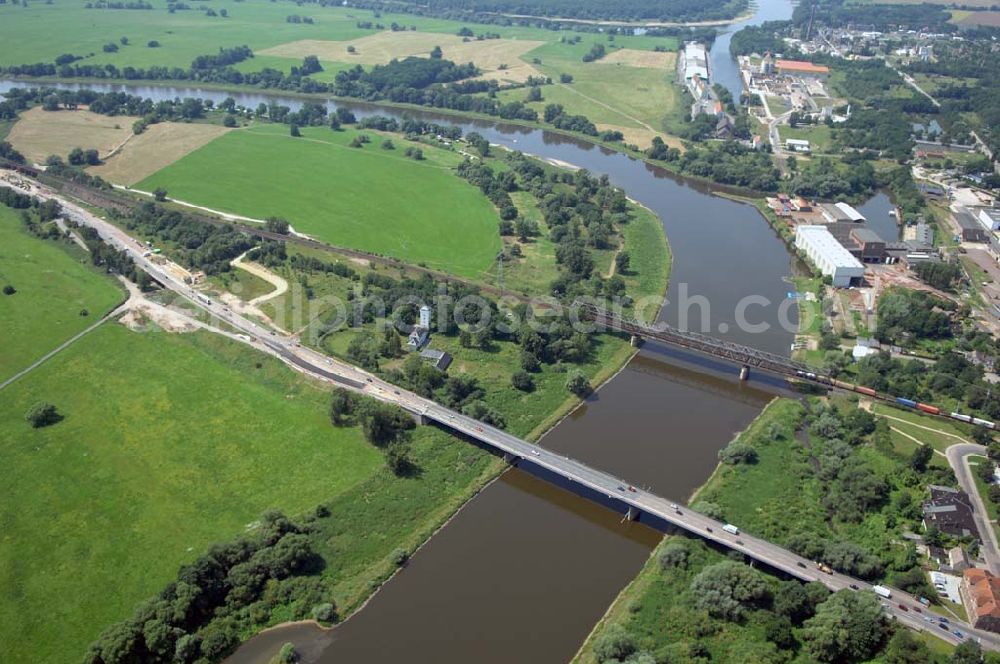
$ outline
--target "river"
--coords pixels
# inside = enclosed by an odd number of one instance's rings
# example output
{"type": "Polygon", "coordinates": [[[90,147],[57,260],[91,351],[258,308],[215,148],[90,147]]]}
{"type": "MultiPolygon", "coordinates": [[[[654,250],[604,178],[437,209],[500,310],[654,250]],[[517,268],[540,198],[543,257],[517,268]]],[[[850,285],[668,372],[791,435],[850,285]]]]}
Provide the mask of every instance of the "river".
{"type": "MultiPolygon", "coordinates": [[[[569,660],[614,597],[639,570],[661,534],[521,470],[513,468],[466,505],[360,612],[330,632],[304,624],[278,629],[253,638],[228,660],[232,664],[264,664],[286,640],[296,643],[306,662],[521,663],[557,664],[569,660]]],[[[407,112],[481,132],[491,142],[602,173],[661,218],[675,259],[663,319],[675,323],[704,318],[707,325],[691,325],[693,329],[787,354],[793,334],[779,324],[783,316],[795,323],[795,311],[785,299],[794,262],[783,243],[754,208],[711,195],[712,186],[687,182],[659,168],[609,150],[554,133],[499,123],[462,120],[429,112],[407,112]],[[749,298],[744,317],[762,329],[738,324],[749,298]]],[[[682,502],[713,472],[719,450],[782,388],[779,382],[757,375],[741,384],[733,368],[649,344],[619,373],[543,439],[542,444],[682,502]]],[[[250,108],[270,100],[296,107],[301,101],[274,96],[174,87],[92,85],[96,90],[119,89],[156,99],[191,96],[221,100],[228,96],[250,108]]],[[[752,21],[786,17],[791,5],[780,1],[764,3],[752,21]]],[[[401,115],[399,111],[345,103],[359,114],[401,115]]],[[[726,70],[716,55],[725,34],[711,51],[715,73],[726,70]]],[[[0,93],[14,85],[0,81],[0,93]]]]}

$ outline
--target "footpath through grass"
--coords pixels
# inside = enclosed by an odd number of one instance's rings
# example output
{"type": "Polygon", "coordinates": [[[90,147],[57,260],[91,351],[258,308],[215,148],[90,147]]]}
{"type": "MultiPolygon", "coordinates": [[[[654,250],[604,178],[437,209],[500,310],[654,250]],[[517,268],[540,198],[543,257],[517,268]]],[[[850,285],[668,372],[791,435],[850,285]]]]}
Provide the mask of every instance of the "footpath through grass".
{"type": "Polygon", "coordinates": [[[0,295],[0,381],[10,377],[31,364],[79,332],[92,325],[125,298],[125,292],[114,280],[91,267],[85,253],[74,245],[65,245],[33,237],[24,228],[17,211],[0,204],[0,289],[10,284],[17,292],[11,295],[0,295]],[[80,315],[85,309],[88,315],[80,315]]]}
{"type": "Polygon", "coordinates": [[[499,216],[491,203],[479,190],[450,171],[463,160],[459,153],[408,142],[393,134],[394,151],[380,147],[385,136],[373,131],[332,131],[326,127],[303,128],[301,138],[290,137],[288,126],[263,125],[227,133],[139,183],[136,188],[149,191],[162,186],[172,198],[254,218],[285,216],[297,230],[331,244],[386,255],[466,277],[476,277],[490,268],[501,246],[498,230],[499,216]],[[422,149],[426,159],[418,162],[404,155],[405,148],[411,145],[422,149]],[[359,149],[348,146],[358,134],[367,134],[372,142],[359,149]]]}
{"type": "Polygon", "coordinates": [[[327,397],[278,362],[211,334],[173,335],[158,331],[137,334],[110,322],[6,390],[0,403],[0,464],[4,468],[0,509],[0,585],[4,599],[0,606],[0,659],[10,661],[76,662],[104,627],[131,614],[134,604],[158,592],[174,576],[178,565],[204,552],[212,542],[232,540],[266,509],[279,508],[292,515],[336,496],[382,469],[382,455],[365,441],[357,428],[333,429],[327,418],[327,397]],[[66,420],[42,430],[32,430],[23,417],[30,404],[43,399],[55,404],[66,420]]]}

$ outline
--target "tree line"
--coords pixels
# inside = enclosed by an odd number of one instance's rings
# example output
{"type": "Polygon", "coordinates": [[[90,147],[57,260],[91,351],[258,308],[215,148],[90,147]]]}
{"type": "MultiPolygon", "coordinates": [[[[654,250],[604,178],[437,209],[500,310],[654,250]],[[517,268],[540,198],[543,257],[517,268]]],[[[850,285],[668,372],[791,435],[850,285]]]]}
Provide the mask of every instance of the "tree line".
{"type": "MultiPolygon", "coordinates": [[[[673,0],[669,3],[658,3],[647,0],[625,0],[609,4],[601,0],[430,0],[419,4],[435,12],[451,11],[458,15],[475,15],[506,14],[544,17],[601,20],[656,20],[678,22],[710,20],[732,18],[748,6],[745,0],[673,0]]],[[[401,3],[393,3],[393,9],[397,5],[418,4],[410,1],[401,3]]]]}
{"type": "MultiPolygon", "coordinates": [[[[243,628],[253,621],[247,607],[280,604],[284,598],[274,592],[278,587],[291,590],[316,606],[332,605],[332,600],[318,584],[301,577],[315,572],[321,562],[309,542],[307,525],[295,523],[279,512],[266,512],[251,534],[227,543],[215,545],[191,563],[180,568],[175,579],[156,596],[140,604],[130,618],[107,628],[89,648],[84,660],[88,664],[127,664],[136,662],[172,664],[220,660],[240,643],[243,628]]],[[[332,609],[325,617],[333,618],[332,609]]]]}

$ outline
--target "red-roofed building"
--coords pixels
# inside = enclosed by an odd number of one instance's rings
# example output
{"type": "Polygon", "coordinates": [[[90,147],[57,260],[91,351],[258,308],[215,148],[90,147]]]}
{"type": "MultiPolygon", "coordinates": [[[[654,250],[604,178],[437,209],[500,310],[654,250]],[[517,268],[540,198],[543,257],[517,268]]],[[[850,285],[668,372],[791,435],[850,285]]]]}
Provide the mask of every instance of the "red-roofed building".
{"type": "Polygon", "coordinates": [[[778,60],[776,63],[777,73],[784,75],[792,75],[817,78],[825,78],[829,75],[830,71],[828,67],[822,65],[818,65],[807,61],[793,60],[778,60]]]}
{"type": "Polygon", "coordinates": [[[980,568],[965,569],[960,589],[960,593],[971,623],[976,628],[993,632],[1000,633],[1000,580],[988,571],[980,568]]]}

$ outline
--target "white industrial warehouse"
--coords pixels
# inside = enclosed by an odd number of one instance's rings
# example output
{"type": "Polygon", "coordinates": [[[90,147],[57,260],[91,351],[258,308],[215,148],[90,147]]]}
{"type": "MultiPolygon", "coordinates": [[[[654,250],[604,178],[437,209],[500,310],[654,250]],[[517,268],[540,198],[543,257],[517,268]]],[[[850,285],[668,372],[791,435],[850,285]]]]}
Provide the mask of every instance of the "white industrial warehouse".
{"type": "Polygon", "coordinates": [[[708,62],[707,53],[704,45],[696,42],[690,42],[685,45],[683,53],[684,58],[683,63],[685,80],[689,81],[696,75],[705,81],[709,81],[708,62]]]}
{"type": "Polygon", "coordinates": [[[833,287],[846,287],[851,285],[852,280],[863,278],[865,269],[862,263],[849,252],[830,232],[824,225],[801,225],[796,227],[796,247],[804,253],[817,267],[823,275],[831,277],[833,287]]]}

